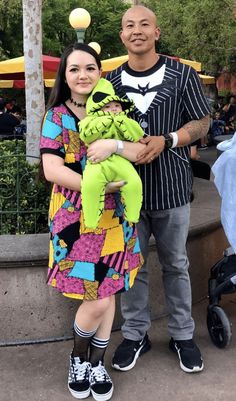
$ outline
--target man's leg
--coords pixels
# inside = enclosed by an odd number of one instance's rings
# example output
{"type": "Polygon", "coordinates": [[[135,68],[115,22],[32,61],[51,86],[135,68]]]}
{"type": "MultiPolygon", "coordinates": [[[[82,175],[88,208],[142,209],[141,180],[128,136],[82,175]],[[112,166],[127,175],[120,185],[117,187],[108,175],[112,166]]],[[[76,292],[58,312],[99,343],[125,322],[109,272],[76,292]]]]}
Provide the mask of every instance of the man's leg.
{"type": "Polygon", "coordinates": [[[188,271],[189,263],[186,251],[186,244],[189,227],[190,204],[184,206],[163,211],[152,212],[152,217],[153,231],[155,238],[160,262],[162,267],[164,291],[168,310],[170,314],[169,318],[168,329],[171,339],[170,345],[171,349],[178,353],[181,368],[186,372],[196,372],[202,370],[203,366],[200,352],[192,340],[194,329],[194,322],[191,315],[192,302],[190,278],[188,271]]]}
{"type": "Polygon", "coordinates": [[[150,349],[150,343],[146,333],[151,324],[150,320],[149,305],[149,287],[147,261],[149,240],[151,233],[150,220],[146,212],[141,211],[140,221],[137,225],[141,251],[144,258],[144,264],[141,268],[135,280],[133,287],[126,293],[121,294],[121,307],[122,315],[125,321],[122,327],[122,332],[124,340],[117,349],[113,357],[112,366],[117,369],[126,371],[131,369],[135,364],[138,357],[143,353],[150,349]]]}

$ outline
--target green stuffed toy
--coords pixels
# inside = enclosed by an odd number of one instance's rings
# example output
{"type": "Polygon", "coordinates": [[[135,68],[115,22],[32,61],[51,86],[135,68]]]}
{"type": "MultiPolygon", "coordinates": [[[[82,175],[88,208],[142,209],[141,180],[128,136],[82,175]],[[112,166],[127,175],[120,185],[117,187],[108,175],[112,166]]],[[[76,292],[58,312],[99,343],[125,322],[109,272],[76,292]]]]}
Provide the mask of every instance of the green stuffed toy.
{"type": "MultiPolygon", "coordinates": [[[[98,226],[99,221],[104,209],[105,190],[106,186],[109,182],[119,181],[123,180],[127,182],[120,190],[124,208],[125,219],[130,222],[134,223],[138,222],[142,201],[142,182],[132,163],[118,154],[114,153],[105,160],[93,165],[88,159],[83,174],[81,187],[82,205],[84,216],[85,226],[94,229],[98,226]]],[[[143,131],[137,122],[126,116],[134,107],[133,103],[128,100],[119,98],[115,93],[112,84],[104,78],[101,78],[89,97],[86,105],[87,117],[79,123],[80,138],[87,145],[99,139],[113,139],[136,142],[140,140],[143,136],[143,131]],[[111,102],[120,103],[122,107],[122,111],[116,114],[105,110],[111,102]]]]}

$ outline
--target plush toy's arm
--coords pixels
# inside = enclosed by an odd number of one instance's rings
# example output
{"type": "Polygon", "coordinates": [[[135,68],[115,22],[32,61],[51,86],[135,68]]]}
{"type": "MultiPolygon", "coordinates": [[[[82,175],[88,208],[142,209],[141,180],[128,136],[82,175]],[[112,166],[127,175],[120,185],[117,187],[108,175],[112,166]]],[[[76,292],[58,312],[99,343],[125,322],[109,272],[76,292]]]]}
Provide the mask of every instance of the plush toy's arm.
{"type": "Polygon", "coordinates": [[[113,119],[110,115],[104,116],[98,116],[92,115],[94,116],[88,116],[79,123],[79,129],[81,140],[85,142],[86,144],[90,144],[96,140],[98,139],[102,139],[104,134],[108,132],[113,120],[113,119]]]}
{"type": "Polygon", "coordinates": [[[118,114],[114,116],[114,124],[115,126],[120,139],[124,139],[129,141],[136,142],[140,140],[143,137],[144,133],[138,122],[122,114],[118,115],[118,114]]]}

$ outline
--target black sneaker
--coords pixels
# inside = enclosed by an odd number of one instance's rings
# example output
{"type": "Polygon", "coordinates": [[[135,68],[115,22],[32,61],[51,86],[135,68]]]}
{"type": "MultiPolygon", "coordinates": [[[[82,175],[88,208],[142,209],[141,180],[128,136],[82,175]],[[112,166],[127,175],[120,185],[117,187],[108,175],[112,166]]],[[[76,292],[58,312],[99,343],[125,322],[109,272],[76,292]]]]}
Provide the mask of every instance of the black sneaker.
{"type": "Polygon", "coordinates": [[[192,373],[199,372],[203,370],[204,366],[200,351],[199,349],[192,339],[188,340],[183,340],[175,341],[172,337],[169,343],[169,348],[177,354],[179,358],[180,364],[181,369],[186,372],[188,373],[192,373]]]}
{"type": "Polygon", "coordinates": [[[97,401],[104,401],[108,400],[112,397],[113,391],[113,385],[112,381],[105,368],[104,364],[100,360],[96,366],[92,366],[90,376],[90,387],[93,398],[97,401]]]}
{"type": "Polygon", "coordinates": [[[82,399],[87,398],[90,394],[90,383],[89,379],[90,375],[91,365],[90,363],[85,361],[83,362],[82,363],[79,357],[75,357],[71,354],[70,358],[70,362],[68,380],[68,388],[70,392],[74,397],[78,399],[82,399]]]}
{"type": "Polygon", "coordinates": [[[120,344],[116,350],[112,360],[112,367],[118,370],[124,371],[128,371],[134,367],[139,356],[150,350],[151,346],[151,343],[149,339],[147,333],[144,338],[140,341],[135,341],[127,339],[124,339],[122,343],[120,344]]]}

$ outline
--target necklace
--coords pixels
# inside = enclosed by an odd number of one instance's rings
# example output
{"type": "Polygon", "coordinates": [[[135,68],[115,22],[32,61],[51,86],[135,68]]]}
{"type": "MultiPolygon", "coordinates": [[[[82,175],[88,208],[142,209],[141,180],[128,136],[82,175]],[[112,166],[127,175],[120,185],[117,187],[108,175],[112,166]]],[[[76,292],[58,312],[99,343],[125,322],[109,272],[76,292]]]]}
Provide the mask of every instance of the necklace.
{"type": "Polygon", "coordinates": [[[70,102],[76,106],[76,107],[81,108],[81,107],[85,108],[86,107],[86,103],[80,103],[76,102],[73,98],[70,98],[70,102]]]}

